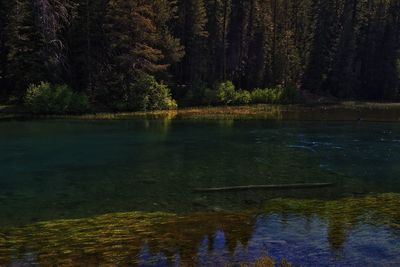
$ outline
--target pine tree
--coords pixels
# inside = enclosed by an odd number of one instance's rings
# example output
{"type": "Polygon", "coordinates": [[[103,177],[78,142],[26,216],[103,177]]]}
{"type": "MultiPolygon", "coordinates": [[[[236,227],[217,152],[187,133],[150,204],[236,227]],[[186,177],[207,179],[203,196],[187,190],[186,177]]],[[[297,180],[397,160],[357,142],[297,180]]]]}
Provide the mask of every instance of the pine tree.
{"type": "Polygon", "coordinates": [[[7,54],[5,44],[6,37],[5,32],[5,30],[7,22],[7,13],[8,11],[5,0],[0,0],[0,100],[8,95],[8,89],[6,83],[6,77],[5,77],[7,65],[7,60],[6,58],[7,54]]]}
{"type": "Polygon", "coordinates": [[[312,8],[313,0],[300,0],[298,1],[290,1],[291,9],[291,14],[289,15],[291,19],[291,27],[293,34],[294,38],[293,42],[295,47],[296,47],[300,62],[299,63],[299,67],[297,81],[298,85],[301,81],[301,77],[304,73],[306,67],[308,63],[311,47],[311,41],[313,33],[312,22],[312,8]]]}
{"type": "Polygon", "coordinates": [[[143,74],[151,74],[173,86],[176,97],[183,97],[188,89],[211,88],[218,82],[232,80],[237,88],[250,89],[271,86],[300,87],[318,94],[324,93],[343,98],[352,98],[396,100],[399,94],[399,49],[400,29],[399,14],[400,2],[396,0],[236,0],[73,0],[0,0],[0,97],[7,98],[10,94],[21,98],[29,84],[44,81],[55,83],[66,83],[90,96],[92,101],[108,102],[117,100],[124,96],[129,87],[143,74]]]}
{"type": "MultiPolygon", "coordinates": [[[[185,51],[180,39],[174,36],[170,26],[170,24],[175,18],[177,14],[178,9],[177,5],[177,1],[171,0],[153,0],[153,9],[155,15],[153,19],[157,30],[156,40],[157,46],[162,52],[164,57],[161,62],[168,66],[174,65],[181,61],[181,60],[185,54],[185,51]]],[[[162,75],[165,79],[169,80],[172,78],[167,75],[162,75]]]]}
{"type": "Polygon", "coordinates": [[[169,65],[160,62],[164,57],[163,53],[158,47],[157,29],[153,19],[155,16],[152,4],[152,1],[142,0],[129,1],[121,0],[110,0],[107,5],[106,20],[103,26],[107,41],[107,48],[108,64],[104,82],[107,90],[106,96],[111,96],[116,101],[125,97],[128,93],[131,84],[135,82],[137,78],[147,73],[153,73],[166,70],[169,65]]]}
{"type": "Polygon", "coordinates": [[[75,14],[75,4],[70,0],[37,0],[33,2],[33,11],[35,22],[35,26],[41,38],[42,45],[40,51],[41,59],[42,63],[46,69],[46,74],[47,80],[54,82],[58,82],[62,81],[62,76],[65,69],[67,69],[67,63],[66,51],[68,50],[65,38],[65,29],[68,28],[75,14]]]}
{"type": "Polygon", "coordinates": [[[338,18],[337,14],[340,14],[340,1],[328,0],[317,0],[314,6],[314,11],[315,20],[314,33],[309,61],[303,77],[302,88],[316,93],[327,90],[322,85],[326,80],[332,61],[332,55],[336,45],[338,30],[338,18]]]}
{"type": "Polygon", "coordinates": [[[383,43],[386,39],[385,35],[386,27],[387,5],[382,2],[376,2],[371,8],[367,14],[366,22],[364,23],[359,43],[358,54],[360,69],[359,79],[361,84],[359,88],[357,88],[357,95],[367,99],[382,99],[382,78],[385,60],[384,51],[383,51],[385,44],[383,43]]]}
{"type": "Polygon", "coordinates": [[[354,88],[359,87],[355,64],[356,50],[356,32],[358,6],[358,0],[349,0],[345,2],[344,11],[341,20],[341,27],[342,29],[340,33],[337,47],[333,56],[333,63],[324,86],[332,95],[343,98],[354,97],[354,88]]]}
{"type": "Polygon", "coordinates": [[[244,58],[247,51],[245,46],[246,26],[248,16],[247,12],[249,11],[247,1],[241,0],[236,1],[232,1],[232,8],[229,27],[227,37],[228,46],[227,51],[227,78],[231,80],[236,84],[238,88],[242,88],[242,80],[245,74],[245,63],[244,58]]]}
{"type": "Polygon", "coordinates": [[[263,1],[251,1],[249,8],[250,8],[247,29],[247,34],[248,42],[246,54],[245,80],[243,83],[243,88],[250,89],[260,87],[264,87],[265,70],[266,64],[267,48],[266,44],[268,36],[267,27],[267,10],[263,1]]]}
{"type": "Polygon", "coordinates": [[[9,22],[7,26],[5,34],[6,38],[7,59],[8,63],[7,68],[7,75],[10,80],[10,86],[14,88],[12,94],[17,97],[22,97],[29,84],[38,82],[46,79],[46,69],[41,60],[41,49],[43,46],[43,41],[39,32],[35,26],[35,20],[34,7],[32,1],[26,0],[15,0],[10,5],[10,9],[9,22]]]}
{"type": "Polygon", "coordinates": [[[80,3],[77,7],[76,11],[77,15],[73,21],[68,34],[69,56],[70,70],[68,74],[69,79],[75,88],[79,88],[87,94],[92,100],[96,100],[97,94],[101,94],[102,89],[101,78],[107,68],[105,64],[107,62],[106,51],[106,40],[102,26],[105,22],[107,0],[90,0],[80,1],[76,0],[76,4],[80,3]]]}
{"type": "Polygon", "coordinates": [[[296,38],[292,14],[292,5],[290,5],[288,0],[276,1],[273,2],[278,2],[274,9],[276,13],[274,16],[274,34],[273,47],[274,47],[272,63],[272,81],[274,86],[279,85],[286,87],[297,85],[300,74],[300,54],[296,45],[296,38]]]}
{"type": "Polygon", "coordinates": [[[203,83],[206,79],[207,72],[207,43],[208,33],[206,27],[208,18],[207,17],[206,8],[204,0],[181,0],[179,3],[179,9],[178,13],[179,17],[177,28],[176,27],[177,34],[182,41],[185,48],[185,55],[179,65],[177,70],[179,79],[181,84],[191,87],[195,84],[203,83]]]}
{"type": "Polygon", "coordinates": [[[208,16],[207,31],[209,34],[207,48],[209,52],[208,55],[208,66],[207,83],[212,84],[216,81],[224,81],[226,78],[226,56],[227,40],[226,42],[227,34],[227,27],[229,23],[229,16],[231,8],[230,1],[226,0],[209,0],[207,3],[207,12],[208,16]]]}
{"type": "Polygon", "coordinates": [[[400,13],[399,15],[400,1],[394,2],[388,7],[388,13],[386,17],[386,21],[384,37],[382,41],[381,49],[382,53],[382,65],[380,76],[379,76],[381,80],[380,84],[380,88],[382,91],[382,99],[387,100],[397,100],[399,97],[400,75],[400,13]]]}

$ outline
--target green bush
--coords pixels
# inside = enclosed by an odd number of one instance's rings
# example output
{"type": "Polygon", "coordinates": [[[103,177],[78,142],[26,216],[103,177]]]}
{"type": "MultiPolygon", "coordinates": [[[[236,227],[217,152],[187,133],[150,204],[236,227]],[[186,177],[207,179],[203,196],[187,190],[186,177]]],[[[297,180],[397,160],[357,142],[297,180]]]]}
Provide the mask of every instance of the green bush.
{"type": "Polygon", "coordinates": [[[245,105],[250,103],[251,101],[251,95],[249,91],[245,90],[240,90],[235,93],[235,97],[234,104],[245,105]]]}
{"type": "Polygon", "coordinates": [[[229,105],[246,105],[251,103],[254,104],[274,104],[293,103],[300,102],[301,100],[300,94],[296,87],[292,87],[284,88],[280,86],[261,89],[262,88],[257,88],[250,92],[246,90],[236,90],[234,85],[230,80],[216,85],[215,90],[207,88],[204,84],[196,87],[188,91],[185,97],[184,102],[189,105],[195,105],[199,104],[208,105],[224,104],[229,105]]]}
{"type": "Polygon", "coordinates": [[[167,110],[176,109],[177,105],[176,101],[172,97],[170,91],[167,85],[160,83],[158,83],[154,77],[149,75],[142,75],[136,82],[131,84],[127,90],[122,100],[118,101],[115,105],[116,108],[120,110],[138,110],[142,111],[159,110],[167,110]]]}
{"type": "Polygon", "coordinates": [[[284,101],[284,90],[282,88],[278,87],[277,88],[273,88],[267,89],[267,91],[269,94],[269,102],[267,103],[274,103],[272,104],[281,103],[284,101]]]}
{"type": "Polygon", "coordinates": [[[77,94],[73,95],[73,101],[71,101],[69,105],[69,109],[71,113],[80,114],[87,112],[90,110],[90,104],[88,99],[86,95],[80,94],[77,94]]]}
{"type": "Polygon", "coordinates": [[[172,98],[170,91],[167,85],[158,83],[156,82],[155,78],[150,76],[148,82],[144,82],[141,86],[145,86],[148,85],[148,90],[146,94],[147,104],[147,108],[146,106],[145,110],[167,110],[176,109],[177,105],[176,101],[172,98]]]}
{"type": "Polygon", "coordinates": [[[86,96],[79,94],[75,93],[66,85],[57,85],[53,86],[47,82],[42,82],[38,85],[30,85],[26,93],[24,101],[25,105],[29,111],[35,114],[80,114],[85,112],[89,110],[89,102],[86,96]]]}
{"type": "Polygon", "coordinates": [[[27,107],[30,112],[35,113],[48,113],[50,110],[49,102],[51,101],[51,89],[50,84],[46,82],[43,82],[38,85],[30,85],[26,93],[24,101],[25,106],[27,107]]]}
{"type": "Polygon", "coordinates": [[[251,93],[251,102],[255,104],[267,103],[267,102],[269,98],[267,95],[267,91],[265,89],[255,88],[251,93]]]}
{"type": "Polygon", "coordinates": [[[227,104],[231,104],[234,103],[236,97],[236,93],[234,84],[230,81],[226,81],[228,82],[221,83],[217,85],[217,99],[219,103],[227,104]]]}
{"type": "Polygon", "coordinates": [[[297,98],[298,90],[295,88],[291,88],[290,91],[286,88],[280,87],[276,87],[274,88],[268,88],[262,89],[258,88],[251,92],[251,102],[255,104],[273,104],[292,103],[297,102],[297,98]]]}

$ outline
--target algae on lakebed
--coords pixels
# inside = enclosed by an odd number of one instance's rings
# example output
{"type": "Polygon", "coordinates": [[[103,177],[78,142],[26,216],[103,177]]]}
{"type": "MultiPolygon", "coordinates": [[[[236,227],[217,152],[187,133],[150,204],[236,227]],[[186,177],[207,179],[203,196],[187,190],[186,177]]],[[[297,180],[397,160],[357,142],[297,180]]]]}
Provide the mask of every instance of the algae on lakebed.
{"type": "Polygon", "coordinates": [[[238,244],[248,244],[244,251],[250,255],[263,256],[259,251],[267,242],[279,244],[283,250],[290,246],[290,240],[266,240],[260,231],[265,228],[258,226],[260,219],[270,216],[280,216],[283,225],[289,223],[292,218],[315,218],[328,224],[326,236],[333,251],[340,249],[346,239],[351,238],[351,228],[362,225],[382,226],[394,232],[396,240],[400,240],[400,194],[389,193],[355,198],[348,198],[332,201],[285,199],[275,199],[267,202],[262,210],[237,212],[206,212],[181,215],[166,213],[153,213],[135,212],[108,214],[91,218],[53,221],[37,223],[23,227],[2,229],[0,236],[0,265],[6,265],[12,262],[33,261],[43,266],[70,266],[78,264],[88,266],[107,266],[115,264],[125,265],[138,263],[144,245],[152,251],[165,253],[169,260],[179,252],[182,265],[191,265],[199,261],[200,254],[209,249],[208,240],[205,236],[214,236],[213,251],[207,255],[215,257],[216,248],[230,255],[237,254],[238,244]]]}
{"type": "Polygon", "coordinates": [[[350,197],[337,200],[326,201],[318,200],[292,199],[282,199],[282,198],[270,200],[264,205],[264,211],[268,213],[295,214],[305,216],[311,216],[316,215],[324,219],[336,218],[341,217],[346,220],[349,224],[359,222],[371,224],[383,224],[400,229],[400,194],[396,193],[386,193],[382,194],[369,195],[362,197],[350,197]]]}
{"type": "Polygon", "coordinates": [[[225,230],[232,238],[231,249],[241,237],[247,237],[251,232],[251,220],[252,216],[248,213],[233,214],[227,213],[202,213],[180,216],[173,214],[157,213],[131,212],[111,214],[86,219],[54,221],[38,223],[20,228],[7,229],[4,234],[5,238],[0,242],[0,265],[9,263],[12,258],[22,259],[26,254],[33,254],[39,264],[44,266],[55,265],[69,266],[73,263],[78,263],[88,266],[118,263],[123,266],[137,262],[137,257],[143,245],[147,244],[152,250],[165,252],[170,257],[179,250],[183,261],[191,262],[196,254],[197,244],[205,234],[211,234],[219,227],[225,230]],[[235,227],[236,220],[247,221],[247,227],[243,227],[230,231],[230,227],[235,227]]]}

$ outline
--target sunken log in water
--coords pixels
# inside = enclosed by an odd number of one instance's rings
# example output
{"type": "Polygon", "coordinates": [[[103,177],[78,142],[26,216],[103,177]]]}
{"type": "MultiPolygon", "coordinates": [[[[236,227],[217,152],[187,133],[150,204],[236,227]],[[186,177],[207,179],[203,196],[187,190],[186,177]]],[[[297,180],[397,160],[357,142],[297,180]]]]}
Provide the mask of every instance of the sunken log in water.
{"type": "Polygon", "coordinates": [[[276,189],[292,189],[313,188],[330,187],[335,186],[335,183],[302,183],[298,184],[286,184],[264,185],[254,185],[238,186],[226,187],[204,188],[197,188],[193,190],[196,192],[210,192],[231,191],[252,190],[258,190],[263,189],[261,190],[276,189]]]}

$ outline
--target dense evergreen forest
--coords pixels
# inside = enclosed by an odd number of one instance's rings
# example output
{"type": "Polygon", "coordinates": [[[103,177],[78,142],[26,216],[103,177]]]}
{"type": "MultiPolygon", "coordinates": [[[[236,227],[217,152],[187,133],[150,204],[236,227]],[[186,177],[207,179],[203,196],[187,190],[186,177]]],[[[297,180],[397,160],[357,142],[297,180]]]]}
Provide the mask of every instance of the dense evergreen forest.
{"type": "Polygon", "coordinates": [[[131,105],[127,102],[147,101],[147,91],[154,90],[167,97],[170,89],[174,98],[183,103],[198,104],[218,90],[218,84],[223,82],[226,87],[233,86],[225,81],[232,81],[235,87],[250,93],[257,88],[289,88],[346,99],[359,99],[396,101],[399,97],[400,74],[400,0],[0,0],[0,94],[2,99],[22,100],[31,84],[46,82],[50,84],[65,84],[75,92],[86,95],[90,102],[108,106],[118,106],[122,109],[144,109],[141,103],[131,105]]]}

